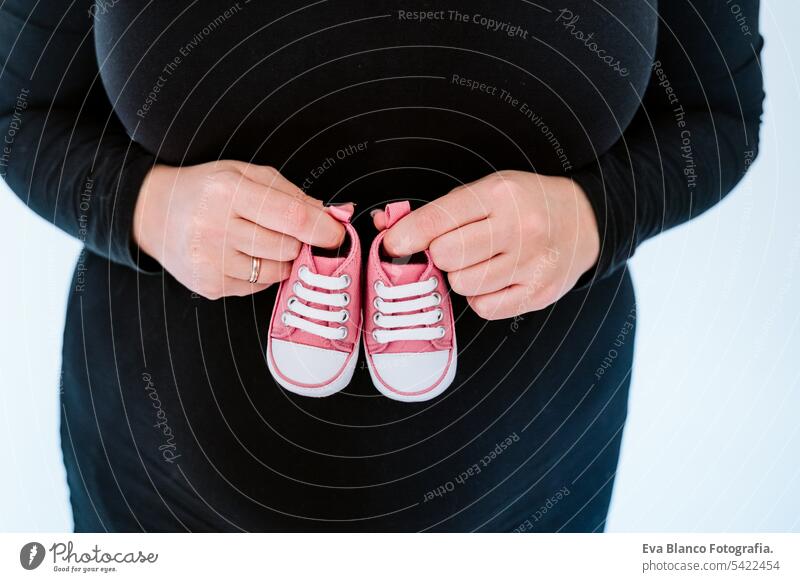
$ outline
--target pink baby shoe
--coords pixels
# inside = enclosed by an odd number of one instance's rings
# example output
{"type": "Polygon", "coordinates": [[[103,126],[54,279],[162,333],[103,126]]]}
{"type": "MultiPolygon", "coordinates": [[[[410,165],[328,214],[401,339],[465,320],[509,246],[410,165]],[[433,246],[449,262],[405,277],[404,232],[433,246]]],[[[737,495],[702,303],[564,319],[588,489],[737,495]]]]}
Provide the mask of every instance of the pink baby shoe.
{"type": "Polygon", "coordinates": [[[289,391],[305,396],[320,397],[331,395],[347,386],[353,376],[359,352],[361,313],[361,253],[358,235],[350,223],[354,208],[352,204],[327,207],[329,214],[343,223],[346,231],[345,239],[340,248],[332,251],[304,244],[288,278],[281,283],[271,319],[267,347],[267,360],[269,369],[276,382],[289,391]]]}
{"type": "MultiPolygon", "coordinates": [[[[418,402],[431,399],[442,393],[452,382],[456,374],[457,351],[452,310],[443,274],[433,263],[428,250],[400,259],[389,257],[382,248],[385,230],[379,233],[372,244],[367,262],[364,308],[364,340],[367,363],[374,384],[381,393],[390,398],[406,402],[418,402]]],[[[410,212],[410,203],[404,201],[386,205],[386,230],[410,212]]]]}

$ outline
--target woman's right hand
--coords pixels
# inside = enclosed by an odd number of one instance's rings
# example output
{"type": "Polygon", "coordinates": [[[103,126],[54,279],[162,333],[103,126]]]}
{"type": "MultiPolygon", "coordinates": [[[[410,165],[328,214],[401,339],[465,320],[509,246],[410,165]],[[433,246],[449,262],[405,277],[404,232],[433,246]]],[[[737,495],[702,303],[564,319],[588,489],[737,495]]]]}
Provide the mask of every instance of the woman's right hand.
{"type": "Polygon", "coordinates": [[[163,267],[188,289],[209,299],[231,296],[244,296],[260,291],[289,276],[292,262],[298,255],[302,243],[333,249],[342,243],[344,227],[326,212],[321,201],[309,197],[273,168],[234,161],[219,161],[194,166],[176,167],[157,165],[149,172],[141,188],[134,212],[133,237],[141,250],[160,262],[163,267]],[[253,257],[262,258],[257,284],[249,283],[253,257]]]}

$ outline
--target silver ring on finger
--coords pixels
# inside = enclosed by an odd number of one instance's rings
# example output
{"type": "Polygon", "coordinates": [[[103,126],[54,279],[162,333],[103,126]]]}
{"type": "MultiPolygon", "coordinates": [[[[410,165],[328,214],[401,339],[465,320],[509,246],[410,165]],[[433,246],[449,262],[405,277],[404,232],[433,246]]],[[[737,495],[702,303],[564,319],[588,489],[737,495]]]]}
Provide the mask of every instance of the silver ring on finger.
{"type": "Polygon", "coordinates": [[[251,262],[251,270],[250,277],[248,282],[252,284],[257,282],[259,277],[261,266],[261,258],[255,257],[251,257],[252,261],[251,262]]]}

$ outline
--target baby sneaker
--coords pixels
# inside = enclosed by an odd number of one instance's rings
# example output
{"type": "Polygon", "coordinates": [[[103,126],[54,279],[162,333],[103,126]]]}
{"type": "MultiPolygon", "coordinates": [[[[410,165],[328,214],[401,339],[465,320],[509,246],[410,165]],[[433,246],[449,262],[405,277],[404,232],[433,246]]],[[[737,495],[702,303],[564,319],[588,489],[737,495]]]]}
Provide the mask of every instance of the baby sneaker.
{"type": "MultiPolygon", "coordinates": [[[[381,393],[390,398],[406,402],[417,402],[431,399],[442,393],[452,382],[456,373],[457,355],[452,309],[442,272],[434,265],[427,250],[402,259],[390,258],[383,249],[384,230],[377,235],[370,249],[366,271],[364,341],[367,364],[374,384],[381,393]]],[[[410,212],[410,204],[405,201],[386,205],[386,230],[410,212]]]]}
{"type": "Polygon", "coordinates": [[[267,360],[269,369],[276,382],[289,391],[305,396],[320,397],[331,395],[347,386],[351,379],[358,359],[361,316],[361,294],[360,289],[361,253],[358,235],[350,223],[353,205],[329,206],[327,211],[344,225],[346,232],[345,239],[340,248],[332,251],[304,244],[293,266],[290,276],[280,284],[270,324],[267,346],[267,360]]]}

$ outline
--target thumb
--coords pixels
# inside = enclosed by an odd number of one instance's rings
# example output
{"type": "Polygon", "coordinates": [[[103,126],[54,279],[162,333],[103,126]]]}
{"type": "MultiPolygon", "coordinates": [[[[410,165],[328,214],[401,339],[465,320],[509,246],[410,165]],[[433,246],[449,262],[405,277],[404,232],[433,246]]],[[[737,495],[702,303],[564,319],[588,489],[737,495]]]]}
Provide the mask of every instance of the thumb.
{"type": "Polygon", "coordinates": [[[319,207],[323,207],[323,202],[306,194],[305,192],[285,177],[276,169],[270,166],[251,164],[242,164],[241,171],[243,176],[252,181],[265,186],[278,190],[294,197],[306,203],[319,207]]]}
{"type": "Polygon", "coordinates": [[[484,219],[488,216],[489,210],[479,196],[477,191],[481,185],[477,184],[460,187],[412,212],[401,219],[388,230],[384,240],[384,247],[389,255],[397,257],[406,256],[429,248],[433,240],[466,224],[484,219]]]}

